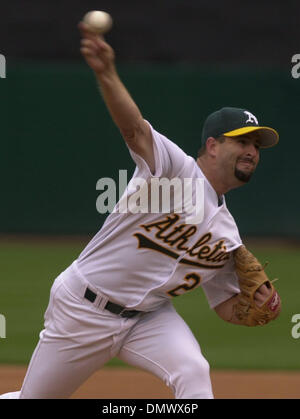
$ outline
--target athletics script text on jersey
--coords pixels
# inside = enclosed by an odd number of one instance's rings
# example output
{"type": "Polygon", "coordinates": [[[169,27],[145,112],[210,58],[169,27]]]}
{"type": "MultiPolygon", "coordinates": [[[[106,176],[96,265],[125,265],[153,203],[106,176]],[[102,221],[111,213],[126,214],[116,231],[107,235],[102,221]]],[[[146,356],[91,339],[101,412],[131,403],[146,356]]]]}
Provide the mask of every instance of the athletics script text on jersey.
{"type": "Polygon", "coordinates": [[[138,241],[138,248],[144,248],[151,249],[174,259],[178,259],[183,252],[187,257],[180,260],[180,263],[191,266],[210,269],[222,268],[225,262],[230,256],[226,251],[226,247],[222,239],[217,241],[213,246],[209,244],[212,239],[212,233],[208,232],[197,238],[196,242],[190,246],[192,240],[195,236],[197,232],[197,226],[183,223],[180,223],[180,216],[177,214],[171,214],[157,221],[141,225],[146,232],[155,232],[155,241],[145,234],[138,232],[134,234],[138,241]]]}

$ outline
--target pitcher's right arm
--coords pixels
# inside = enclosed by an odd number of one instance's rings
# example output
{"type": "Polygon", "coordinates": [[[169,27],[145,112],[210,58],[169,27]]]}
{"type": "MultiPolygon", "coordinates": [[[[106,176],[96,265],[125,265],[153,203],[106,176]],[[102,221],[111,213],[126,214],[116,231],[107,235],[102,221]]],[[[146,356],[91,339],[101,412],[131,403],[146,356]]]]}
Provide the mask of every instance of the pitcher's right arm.
{"type": "Polygon", "coordinates": [[[115,55],[113,50],[109,44],[101,37],[89,31],[86,25],[81,21],[79,27],[82,37],[80,50],[87,63],[94,72],[101,91],[102,96],[113,120],[119,129],[125,141],[130,149],[142,157],[148,165],[153,174],[155,170],[155,165],[152,136],[150,127],[143,117],[138,107],[132,98],[118,75],[115,64],[115,55]]]}

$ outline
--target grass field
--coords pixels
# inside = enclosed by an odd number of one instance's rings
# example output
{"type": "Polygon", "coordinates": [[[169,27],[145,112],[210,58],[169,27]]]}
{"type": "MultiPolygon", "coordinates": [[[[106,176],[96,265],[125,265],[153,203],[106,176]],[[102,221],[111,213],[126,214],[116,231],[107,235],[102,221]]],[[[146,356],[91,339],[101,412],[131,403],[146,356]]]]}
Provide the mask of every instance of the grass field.
{"type": "MultiPolygon", "coordinates": [[[[264,327],[249,328],[227,324],[218,318],[212,309],[210,310],[201,288],[174,300],[174,305],[190,326],[212,368],[249,369],[300,369],[299,351],[300,347],[300,339],[294,339],[291,334],[293,324],[291,320],[293,315],[300,312],[298,268],[299,264],[299,246],[264,246],[257,244],[248,247],[263,262],[270,261],[266,271],[270,278],[279,278],[276,286],[282,298],[282,313],[277,320],[264,327]]],[[[6,339],[0,339],[0,364],[27,364],[38,340],[38,335],[43,326],[43,315],[47,305],[51,285],[56,276],[75,259],[87,243],[88,238],[72,240],[63,238],[50,239],[20,238],[11,239],[1,238],[0,243],[1,265],[0,313],[6,317],[6,339]]],[[[121,361],[115,359],[110,362],[110,366],[124,365],[121,361]]]]}

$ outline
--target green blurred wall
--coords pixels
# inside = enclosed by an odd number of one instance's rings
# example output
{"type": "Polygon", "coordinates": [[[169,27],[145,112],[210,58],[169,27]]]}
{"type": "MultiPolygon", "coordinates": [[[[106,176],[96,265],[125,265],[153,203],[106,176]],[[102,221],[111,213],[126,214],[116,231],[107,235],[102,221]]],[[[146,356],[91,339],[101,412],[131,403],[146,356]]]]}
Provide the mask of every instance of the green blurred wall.
{"type": "MultiPolygon", "coordinates": [[[[96,182],[100,177],[111,177],[118,180],[118,169],[128,169],[130,176],[135,168],[127,150],[101,99],[92,73],[85,64],[12,64],[8,63],[6,79],[0,79],[1,103],[1,146],[0,161],[1,185],[0,232],[65,233],[95,233],[103,223],[105,216],[98,214],[95,206],[97,197],[96,182]]],[[[299,163],[300,157],[299,116],[300,79],[292,79],[288,65],[286,71],[261,68],[209,68],[188,65],[156,66],[138,64],[130,66],[119,66],[119,73],[146,118],[158,130],[174,141],[188,153],[196,157],[202,124],[207,114],[223,106],[246,107],[257,116],[261,124],[272,126],[280,132],[281,140],[275,148],[262,151],[259,168],[249,184],[228,194],[227,203],[238,224],[242,235],[300,237],[299,209],[300,205],[299,184],[299,163]]]]}

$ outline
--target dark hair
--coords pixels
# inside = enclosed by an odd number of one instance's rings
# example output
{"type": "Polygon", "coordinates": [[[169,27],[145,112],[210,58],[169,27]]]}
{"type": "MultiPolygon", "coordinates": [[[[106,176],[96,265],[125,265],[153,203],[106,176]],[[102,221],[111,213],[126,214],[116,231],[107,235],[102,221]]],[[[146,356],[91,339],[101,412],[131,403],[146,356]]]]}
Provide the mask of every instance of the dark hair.
{"type": "MultiPolygon", "coordinates": [[[[203,144],[199,150],[198,149],[197,158],[198,158],[202,156],[206,153],[206,142],[204,145],[203,144]]],[[[226,137],[222,135],[223,136],[221,136],[215,139],[220,143],[224,143],[226,139],[226,137]]]]}

